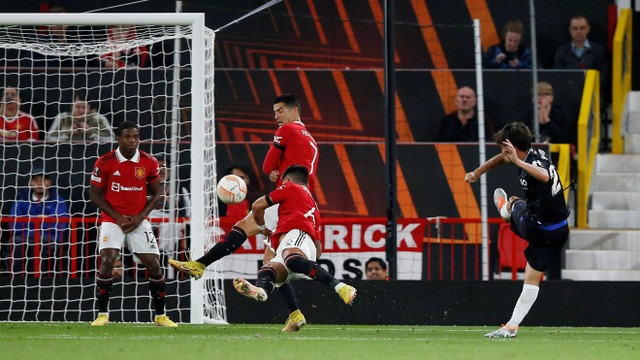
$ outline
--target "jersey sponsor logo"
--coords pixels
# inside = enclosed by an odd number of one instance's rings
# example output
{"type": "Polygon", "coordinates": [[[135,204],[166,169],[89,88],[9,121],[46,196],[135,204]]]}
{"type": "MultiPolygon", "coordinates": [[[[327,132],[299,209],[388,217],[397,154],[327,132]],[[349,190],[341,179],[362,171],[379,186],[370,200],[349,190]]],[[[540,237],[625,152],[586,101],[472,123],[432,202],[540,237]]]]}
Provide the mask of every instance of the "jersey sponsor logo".
{"type": "Polygon", "coordinates": [[[113,176],[121,176],[120,172],[117,170],[113,173],[113,176]]]}
{"type": "Polygon", "coordinates": [[[113,181],[111,188],[112,191],[117,192],[124,191],[122,192],[137,191],[141,191],[145,189],[143,187],[129,186],[123,186],[118,183],[114,182],[113,181]]]}
{"type": "Polygon", "coordinates": [[[135,170],[135,177],[139,179],[143,179],[146,175],[146,169],[143,167],[136,167],[135,170]]]}

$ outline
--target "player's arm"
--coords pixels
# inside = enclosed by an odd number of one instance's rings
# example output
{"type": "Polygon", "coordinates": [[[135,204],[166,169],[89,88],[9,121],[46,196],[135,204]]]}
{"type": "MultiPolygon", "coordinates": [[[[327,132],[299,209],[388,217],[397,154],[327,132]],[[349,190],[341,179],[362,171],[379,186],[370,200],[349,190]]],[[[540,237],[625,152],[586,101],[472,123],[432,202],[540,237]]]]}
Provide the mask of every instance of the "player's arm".
{"type": "Polygon", "coordinates": [[[92,183],[90,186],[90,198],[93,203],[101,210],[117,221],[117,223],[121,228],[129,223],[129,219],[125,217],[118,212],[106,201],[103,187],[97,185],[92,183]]]}
{"type": "Polygon", "coordinates": [[[269,176],[271,182],[278,182],[280,175],[279,170],[285,150],[287,139],[288,138],[287,131],[288,128],[286,124],[278,129],[274,135],[274,139],[263,162],[263,172],[269,176]]]}
{"type": "Polygon", "coordinates": [[[284,149],[276,146],[274,143],[270,147],[268,152],[263,163],[263,172],[269,176],[270,181],[274,182],[278,181],[280,175],[279,170],[280,163],[284,153],[284,149]]]}
{"type": "Polygon", "coordinates": [[[256,200],[252,205],[252,213],[255,221],[260,231],[263,235],[270,236],[272,231],[266,228],[264,216],[266,208],[272,205],[269,195],[265,195],[256,200]]]}
{"type": "Polygon", "coordinates": [[[465,175],[465,181],[469,183],[473,183],[477,181],[480,177],[483,174],[494,168],[495,168],[504,164],[507,162],[503,154],[501,153],[496,155],[487,161],[482,165],[474,170],[475,171],[470,172],[465,175]]]}
{"type": "Polygon", "coordinates": [[[518,161],[513,163],[517,166],[521,168],[531,176],[537,180],[542,183],[547,183],[550,179],[550,177],[548,169],[534,165],[518,159],[518,161]]]}

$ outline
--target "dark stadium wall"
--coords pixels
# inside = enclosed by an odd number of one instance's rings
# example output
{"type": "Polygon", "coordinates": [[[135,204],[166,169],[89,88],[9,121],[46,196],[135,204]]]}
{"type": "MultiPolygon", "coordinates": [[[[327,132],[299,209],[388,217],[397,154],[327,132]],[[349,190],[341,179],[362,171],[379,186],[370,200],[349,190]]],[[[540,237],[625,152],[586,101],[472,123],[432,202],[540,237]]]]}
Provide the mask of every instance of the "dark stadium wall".
{"type": "MultiPolygon", "coordinates": [[[[424,143],[420,144],[399,144],[398,149],[399,179],[407,185],[408,192],[398,198],[401,217],[417,217],[424,218],[434,216],[479,218],[480,188],[476,185],[464,185],[464,189],[452,189],[450,181],[453,174],[463,174],[474,169],[478,163],[478,148],[476,144],[461,144],[457,145],[424,143]],[[460,159],[460,163],[441,163],[441,157],[460,159]],[[464,192],[464,199],[454,194],[455,190],[464,192]]],[[[89,200],[88,188],[90,172],[98,156],[114,148],[114,144],[101,145],[30,143],[17,145],[5,144],[0,162],[0,185],[4,189],[2,195],[5,200],[0,203],[0,214],[8,215],[16,192],[27,187],[32,171],[42,167],[51,177],[60,194],[70,200],[72,215],[97,216],[96,208],[89,200]],[[62,158],[57,154],[69,154],[62,158]]],[[[322,155],[317,189],[318,201],[323,217],[384,217],[386,209],[385,197],[380,195],[385,190],[383,156],[377,143],[330,144],[323,142],[319,147],[322,155]]],[[[261,142],[248,144],[232,143],[222,143],[217,146],[217,165],[220,176],[233,164],[241,164],[248,167],[255,182],[249,187],[250,193],[262,195],[274,189],[274,185],[261,171],[261,164],[257,164],[251,159],[263,159],[270,144],[261,142]]],[[[520,194],[517,181],[502,181],[505,177],[515,176],[517,170],[509,167],[502,167],[487,174],[488,188],[503,187],[510,194],[520,194]]],[[[189,144],[180,144],[177,175],[184,181],[184,186],[189,187],[190,165],[189,144]]],[[[154,154],[169,152],[169,144],[165,142],[141,143],[140,149],[154,154]]],[[[498,153],[498,145],[488,145],[487,158],[498,153]]],[[[494,208],[490,207],[489,217],[499,217],[494,208]]]]}
{"type": "MultiPolygon", "coordinates": [[[[301,309],[309,324],[366,325],[478,325],[496,326],[510,317],[514,302],[520,294],[522,282],[506,281],[478,282],[466,281],[395,281],[391,282],[371,281],[350,281],[359,291],[353,306],[346,306],[331,289],[313,281],[298,281],[294,285],[301,309]]],[[[557,326],[633,327],[638,325],[637,312],[637,300],[640,296],[640,289],[635,282],[592,282],[546,281],[541,284],[541,290],[535,305],[525,319],[522,326],[557,326]]],[[[53,311],[55,321],[62,321],[65,311],[73,320],[90,322],[95,315],[93,291],[81,291],[93,287],[94,279],[70,279],[85,286],[73,286],[75,294],[66,294],[67,287],[60,287],[60,292],[48,290],[44,294],[42,289],[51,289],[51,281],[46,279],[16,279],[0,278],[0,299],[10,298],[10,282],[15,288],[14,299],[25,299],[12,303],[0,302],[0,321],[33,321],[48,318],[53,311]],[[39,311],[28,311],[22,318],[8,318],[8,309],[35,309],[39,311]],[[72,302],[56,301],[67,297],[76,299],[72,302]]],[[[232,324],[283,323],[288,315],[287,307],[276,291],[266,303],[259,303],[238,295],[229,280],[224,282],[228,321],[232,324]]],[[[152,311],[133,311],[133,301],[139,301],[139,307],[146,308],[149,302],[148,291],[144,285],[137,290],[127,284],[122,292],[119,285],[114,287],[112,308],[120,310],[111,312],[110,321],[151,321],[152,311]],[[119,301],[121,295],[128,299],[119,301]]],[[[167,311],[169,316],[179,322],[189,322],[188,311],[180,313],[174,310],[179,302],[188,302],[189,287],[167,283],[167,311]]]]}

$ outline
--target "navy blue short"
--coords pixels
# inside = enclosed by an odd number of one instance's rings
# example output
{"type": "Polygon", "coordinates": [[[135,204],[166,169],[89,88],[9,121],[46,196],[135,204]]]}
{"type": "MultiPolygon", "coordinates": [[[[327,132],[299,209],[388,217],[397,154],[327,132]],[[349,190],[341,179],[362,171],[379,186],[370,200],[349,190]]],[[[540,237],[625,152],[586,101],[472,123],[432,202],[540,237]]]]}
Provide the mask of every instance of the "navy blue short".
{"type": "Polygon", "coordinates": [[[527,208],[526,201],[518,201],[513,203],[511,217],[511,230],[529,243],[524,252],[527,261],[533,269],[542,272],[546,270],[550,261],[555,257],[551,256],[556,253],[561,252],[568,239],[569,231],[569,227],[566,220],[555,224],[542,224],[533,219],[527,208]]]}

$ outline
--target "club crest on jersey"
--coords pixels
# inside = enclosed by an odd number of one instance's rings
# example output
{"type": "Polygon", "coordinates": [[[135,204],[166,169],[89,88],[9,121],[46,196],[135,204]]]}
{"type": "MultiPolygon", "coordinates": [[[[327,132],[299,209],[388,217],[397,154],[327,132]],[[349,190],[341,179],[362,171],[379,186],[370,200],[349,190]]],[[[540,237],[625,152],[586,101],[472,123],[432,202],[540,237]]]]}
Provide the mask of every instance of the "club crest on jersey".
{"type": "Polygon", "coordinates": [[[145,178],[146,174],[146,169],[143,167],[136,167],[135,170],[135,174],[134,174],[137,179],[141,179],[145,178]]]}

